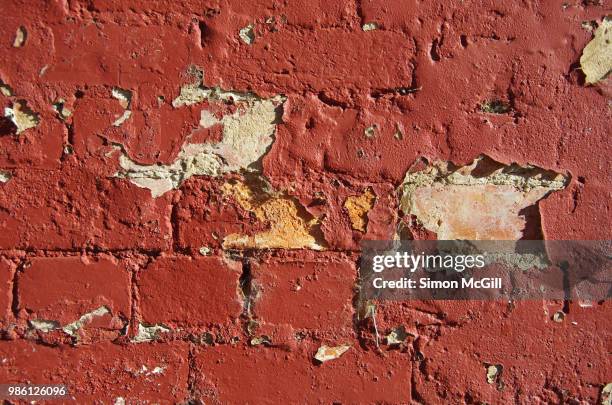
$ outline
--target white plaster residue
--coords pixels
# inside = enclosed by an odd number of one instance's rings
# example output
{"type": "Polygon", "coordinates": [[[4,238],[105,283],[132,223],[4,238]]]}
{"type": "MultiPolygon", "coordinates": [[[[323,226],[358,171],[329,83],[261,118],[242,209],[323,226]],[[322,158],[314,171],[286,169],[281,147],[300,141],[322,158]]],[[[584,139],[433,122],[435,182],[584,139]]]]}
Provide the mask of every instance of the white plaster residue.
{"type": "Polygon", "coordinates": [[[96,317],[100,317],[110,313],[110,310],[106,306],[102,306],[90,312],[83,315],[77,320],[69,324],[62,327],[62,330],[66,333],[72,336],[76,336],[76,331],[92,321],[96,317]]]}
{"type": "Polygon", "coordinates": [[[175,161],[167,165],[156,164],[152,165],[141,165],[131,160],[126,154],[121,154],[119,162],[122,169],[116,173],[116,177],[124,178],[141,187],[150,189],[153,197],[158,197],[171,190],[177,188],[188,178],[195,175],[218,176],[224,173],[242,171],[240,170],[257,171],[252,166],[260,160],[272,144],[276,126],[280,118],[279,108],[286,100],[280,95],[269,99],[262,99],[248,93],[227,92],[217,89],[208,89],[196,84],[191,84],[183,87],[181,94],[172,104],[176,107],[189,105],[206,100],[213,102],[235,102],[238,107],[237,111],[218,120],[208,111],[201,113],[201,125],[206,126],[218,123],[222,125],[223,139],[218,143],[184,144],[175,161]]]}
{"type": "Polygon", "coordinates": [[[160,325],[156,325],[146,326],[142,324],[138,324],[138,332],[136,336],[130,340],[134,343],[150,342],[156,339],[160,333],[166,333],[170,332],[170,329],[164,326],[160,325]]]}

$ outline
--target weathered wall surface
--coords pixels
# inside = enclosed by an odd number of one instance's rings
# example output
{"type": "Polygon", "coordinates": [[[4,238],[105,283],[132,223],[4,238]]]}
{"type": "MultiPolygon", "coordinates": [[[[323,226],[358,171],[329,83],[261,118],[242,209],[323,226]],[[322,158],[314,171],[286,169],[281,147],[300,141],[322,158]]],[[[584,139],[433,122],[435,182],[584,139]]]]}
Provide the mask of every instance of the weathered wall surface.
{"type": "Polygon", "coordinates": [[[0,18],[0,262],[0,382],[67,383],[78,403],[391,403],[594,403],[610,400],[611,303],[543,302],[446,302],[362,303],[356,297],[360,241],[364,239],[420,238],[515,239],[610,239],[610,92],[609,5],[606,1],[249,1],[3,0],[0,18]]]}

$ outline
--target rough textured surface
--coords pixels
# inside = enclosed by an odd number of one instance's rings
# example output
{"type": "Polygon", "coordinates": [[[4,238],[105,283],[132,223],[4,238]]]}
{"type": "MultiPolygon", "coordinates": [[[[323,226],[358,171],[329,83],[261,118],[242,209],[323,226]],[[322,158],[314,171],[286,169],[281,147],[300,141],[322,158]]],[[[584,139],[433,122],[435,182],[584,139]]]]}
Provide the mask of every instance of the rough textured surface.
{"type": "Polygon", "coordinates": [[[0,382],[68,383],[76,403],[190,403],[495,404],[518,403],[588,404],[610,402],[610,303],[531,302],[360,302],[357,290],[360,241],[399,238],[608,239],[612,236],[610,172],[610,5],[605,1],[445,1],[387,0],[282,2],[229,0],[165,2],[156,0],[82,0],[37,2],[3,1],[0,30],[0,382]]]}

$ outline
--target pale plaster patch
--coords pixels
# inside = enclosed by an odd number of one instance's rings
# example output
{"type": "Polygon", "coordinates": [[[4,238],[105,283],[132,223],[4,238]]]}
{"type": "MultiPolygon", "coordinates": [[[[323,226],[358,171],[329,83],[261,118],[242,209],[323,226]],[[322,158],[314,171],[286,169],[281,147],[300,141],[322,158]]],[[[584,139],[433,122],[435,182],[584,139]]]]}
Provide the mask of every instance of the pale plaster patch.
{"type": "Polygon", "coordinates": [[[456,167],[447,162],[436,161],[419,171],[409,171],[399,189],[400,195],[400,208],[406,215],[415,215],[425,228],[436,233],[439,240],[463,239],[468,240],[517,240],[522,237],[526,222],[525,218],[521,215],[521,210],[536,203],[553,191],[562,189],[568,184],[568,178],[558,173],[533,166],[504,165],[482,155],[467,166],[456,167]]]}
{"type": "Polygon", "coordinates": [[[586,77],[585,82],[588,84],[593,84],[606,78],[612,69],[612,18],[604,17],[603,21],[595,31],[593,39],[589,42],[583,50],[580,60],[581,68],[586,77]]]}
{"type": "Polygon", "coordinates": [[[201,112],[201,122],[206,126],[218,123],[222,126],[223,139],[219,142],[209,143],[185,143],[174,162],[170,164],[141,165],[131,160],[125,153],[121,155],[119,161],[121,168],[115,176],[128,179],[133,183],[141,187],[150,189],[153,197],[158,197],[171,190],[177,188],[187,179],[194,175],[219,176],[227,172],[250,171],[258,171],[253,165],[258,162],[267,151],[273,142],[276,125],[280,120],[280,108],[286,99],[280,95],[269,99],[262,99],[249,93],[226,92],[218,89],[207,89],[198,85],[187,85],[181,90],[181,94],[173,103],[174,107],[194,104],[206,100],[213,102],[225,102],[231,100],[237,104],[237,111],[218,120],[208,112],[201,112]]]}

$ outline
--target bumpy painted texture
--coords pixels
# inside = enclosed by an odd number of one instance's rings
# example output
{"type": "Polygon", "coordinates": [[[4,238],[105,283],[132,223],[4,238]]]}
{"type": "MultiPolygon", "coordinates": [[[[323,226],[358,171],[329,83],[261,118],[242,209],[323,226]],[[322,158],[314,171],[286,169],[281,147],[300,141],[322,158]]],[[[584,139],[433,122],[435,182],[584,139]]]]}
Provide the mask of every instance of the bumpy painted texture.
{"type": "Polygon", "coordinates": [[[610,101],[610,7],[605,1],[310,1],[306,2],[107,0],[42,1],[3,1],[0,19],[0,252],[0,382],[67,383],[77,403],[344,403],[434,404],[441,403],[605,403],[610,398],[610,303],[539,302],[360,302],[357,289],[360,241],[371,239],[610,239],[610,101]]]}

